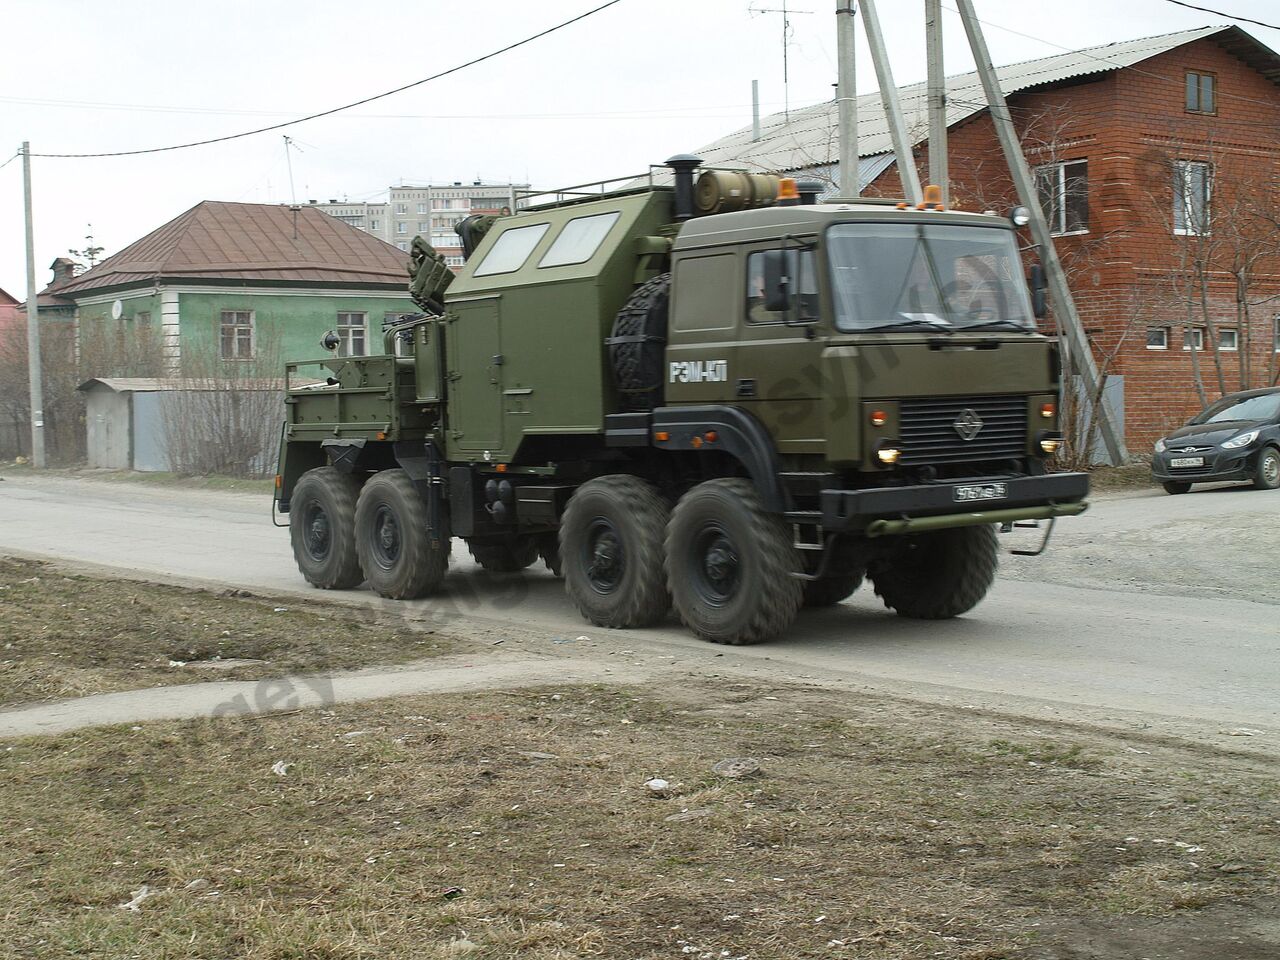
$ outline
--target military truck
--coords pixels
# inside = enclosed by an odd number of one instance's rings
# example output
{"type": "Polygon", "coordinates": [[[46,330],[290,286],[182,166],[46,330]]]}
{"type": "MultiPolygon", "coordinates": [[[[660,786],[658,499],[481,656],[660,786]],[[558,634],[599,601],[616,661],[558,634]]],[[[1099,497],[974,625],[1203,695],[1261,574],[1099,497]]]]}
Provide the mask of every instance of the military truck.
{"type": "Polygon", "coordinates": [[[697,158],[678,156],[640,180],[570,189],[499,218],[467,218],[458,228],[468,258],[456,277],[421,239],[415,242],[412,291],[423,311],[390,324],[381,356],[351,357],[291,364],[275,503],[288,518],[297,566],[312,585],[332,590],[367,585],[384,597],[408,601],[442,589],[453,539],[461,539],[483,570],[511,574],[541,560],[559,576],[586,620],[605,627],[644,627],[676,613],[689,629],[710,642],[748,645],[786,632],[802,607],[837,604],[867,579],[887,606],[906,618],[943,619],[967,612],[987,593],[997,567],[997,529],[1077,514],[1086,509],[1087,475],[1050,472],[1045,463],[1058,449],[1059,346],[1036,330],[1045,292],[1038,267],[1025,279],[1014,224],[1009,217],[944,209],[934,188],[922,204],[865,199],[824,202],[785,178],[703,168],[697,158]]]}

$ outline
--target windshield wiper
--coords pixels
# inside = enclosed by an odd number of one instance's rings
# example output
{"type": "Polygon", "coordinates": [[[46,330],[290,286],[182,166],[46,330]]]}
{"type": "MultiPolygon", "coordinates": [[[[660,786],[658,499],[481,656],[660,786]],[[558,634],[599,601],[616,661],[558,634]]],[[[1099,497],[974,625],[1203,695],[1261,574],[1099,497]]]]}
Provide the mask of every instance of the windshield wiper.
{"type": "Polygon", "coordinates": [[[881,332],[905,327],[922,326],[952,335],[955,331],[951,326],[921,318],[911,318],[865,328],[858,332],[881,332]]]}
{"type": "Polygon", "coordinates": [[[1004,319],[981,322],[960,327],[957,329],[964,330],[1005,329],[1017,330],[1021,332],[1031,332],[1029,327],[1016,321],[1004,319]]]}

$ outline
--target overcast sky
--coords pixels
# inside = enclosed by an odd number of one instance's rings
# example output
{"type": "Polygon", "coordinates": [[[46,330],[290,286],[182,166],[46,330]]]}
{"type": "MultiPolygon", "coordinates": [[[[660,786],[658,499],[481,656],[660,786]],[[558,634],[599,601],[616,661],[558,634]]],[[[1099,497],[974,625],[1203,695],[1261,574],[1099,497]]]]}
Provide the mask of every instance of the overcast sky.
{"type": "MultiPolygon", "coordinates": [[[[298,141],[291,159],[297,200],[374,199],[395,182],[513,179],[550,187],[631,174],[750,123],[751,80],[759,80],[765,114],[783,108],[782,17],[760,8],[781,8],[781,0],[624,0],[599,14],[494,60],[350,112],[218,145],[130,158],[33,160],[37,285],[44,287],[52,259],[84,245],[88,225],[108,256],[202,200],[290,202],[283,132],[298,141]]],[[[603,0],[480,1],[214,0],[199,4],[157,0],[0,0],[5,42],[0,66],[0,163],[28,139],[34,153],[101,152],[153,147],[230,134],[350,102],[452,67],[591,9],[603,0]]],[[[975,0],[996,64],[1227,20],[1158,0],[975,0]]],[[[789,0],[791,18],[789,99],[793,107],[830,99],[836,72],[832,0],[789,0]]],[[[26,293],[20,160],[0,169],[0,286],[22,299],[26,293]]],[[[922,1],[887,0],[879,5],[898,84],[925,78],[922,1]]],[[[944,0],[948,74],[973,69],[959,20],[944,0]]],[[[1203,5],[1262,20],[1280,19],[1277,0],[1203,0],[1203,5]]],[[[859,90],[874,90],[874,74],[859,36],[859,90]]],[[[1264,43],[1280,49],[1280,31],[1244,25],[1264,43]]]]}

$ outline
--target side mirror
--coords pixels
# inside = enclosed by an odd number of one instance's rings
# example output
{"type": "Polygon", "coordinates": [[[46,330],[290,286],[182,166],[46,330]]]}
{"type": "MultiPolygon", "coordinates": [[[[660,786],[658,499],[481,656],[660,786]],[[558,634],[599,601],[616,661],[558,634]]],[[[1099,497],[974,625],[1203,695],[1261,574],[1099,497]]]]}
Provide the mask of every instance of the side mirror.
{"type": "Polygon", "coordinates": [[[1033,311],[1034,316],[1038,319],[1044,318],[1047,314],[1046,291],[1047,286],[1044,268],[1039,262],[1030,267],[1030,283],[1033,311]]]}
{"type": "Polygon", "coordinates": [[[765,309],[770,312],[784,312],[790,310],[794,280],[790,275],[790,266],[792,259],[788,257],[788,250],[770,250],[763,253],[763,265],[764,287],[763,293],[765,309]]]}

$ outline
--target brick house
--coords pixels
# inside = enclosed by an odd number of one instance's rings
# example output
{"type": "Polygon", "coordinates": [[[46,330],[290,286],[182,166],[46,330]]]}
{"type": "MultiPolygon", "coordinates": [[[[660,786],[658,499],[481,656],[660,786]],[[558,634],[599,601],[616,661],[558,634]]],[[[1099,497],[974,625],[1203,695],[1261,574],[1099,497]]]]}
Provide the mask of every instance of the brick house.
{"type": "MultiPolygon", "coordinates": [[[[1277,383],[1280,343],[1280,56],[1237,26],[1203,28],[1068,53],[997,69],[1015,120],[1095,355],[1123,397],[1124,434],[1131,453],[1144,454],[1156,438],[1201,408],[1201,392],[1211,401],[1224,392],[1277,383]]],[[[1016,199],[976,75],[971,73],[947,78],[951,205],[968,209],[1007,210],[1016,199]]],[[[696,152],[708,162],[825,176],[834,191],[835,106],[829,102],[764,123],[768,135],[752,141],[749,127],[696,152]]],[[[860,182],[868,196],[902,195],[877,93],[859,97],[860,182]]],[[[927,178],[926,103],[923,83],[900,89],[909,130],[918,137],[915,154],[922,181],[927,178]]]]}

